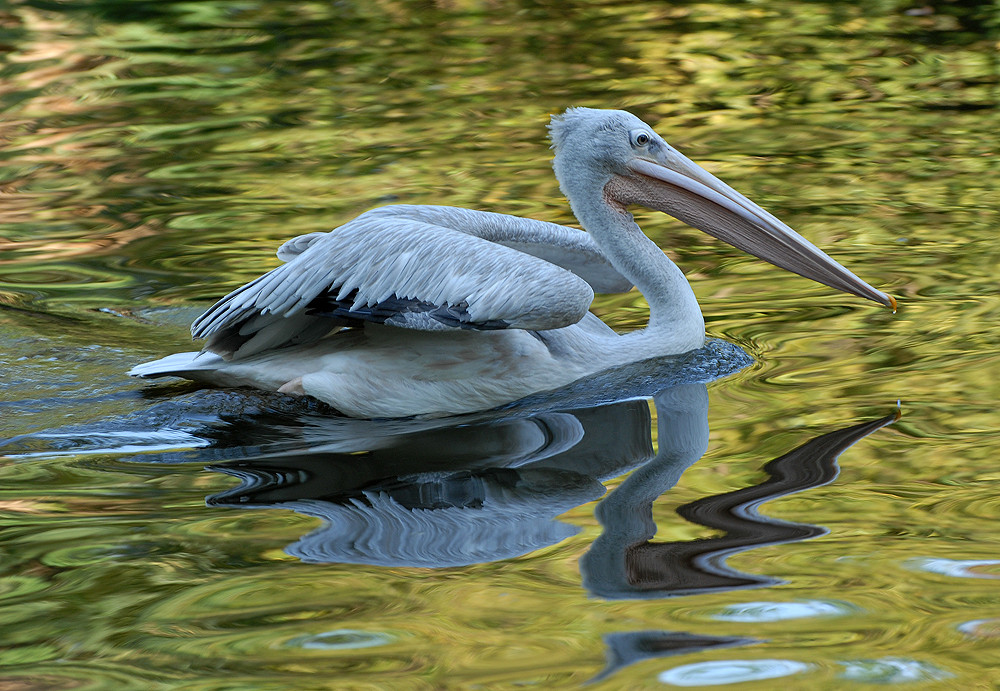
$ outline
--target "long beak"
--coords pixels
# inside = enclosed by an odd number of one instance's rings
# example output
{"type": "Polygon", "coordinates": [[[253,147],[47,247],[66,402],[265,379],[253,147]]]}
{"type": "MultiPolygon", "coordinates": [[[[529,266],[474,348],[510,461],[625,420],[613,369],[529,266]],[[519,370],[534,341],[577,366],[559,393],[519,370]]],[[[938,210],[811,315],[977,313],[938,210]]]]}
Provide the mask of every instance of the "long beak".
{"type": "Polygon", "coordinates": [[[628,165],[634,174],[615,178],[606,186],[606,194],[624,205],[637,204],[663,212],[774,265],[836,289],[886,305],[896,311],[896,300],[891,296],[872,287],[768,212],[671,148],[668,153],[670,167],[644,159],[636,159],[628,165]]]}

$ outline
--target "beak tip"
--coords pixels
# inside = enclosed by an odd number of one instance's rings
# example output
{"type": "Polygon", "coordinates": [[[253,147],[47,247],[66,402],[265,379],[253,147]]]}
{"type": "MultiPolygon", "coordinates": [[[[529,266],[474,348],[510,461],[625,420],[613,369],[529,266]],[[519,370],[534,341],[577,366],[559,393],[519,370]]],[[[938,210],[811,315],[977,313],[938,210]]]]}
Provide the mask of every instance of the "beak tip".
{"type": "Polygon", "coordinates": [[[897,303],[896,299],[892,296],[887,294],[888,301],[887,306],[891,307],[893,314],[897,313],[897,303]]]}

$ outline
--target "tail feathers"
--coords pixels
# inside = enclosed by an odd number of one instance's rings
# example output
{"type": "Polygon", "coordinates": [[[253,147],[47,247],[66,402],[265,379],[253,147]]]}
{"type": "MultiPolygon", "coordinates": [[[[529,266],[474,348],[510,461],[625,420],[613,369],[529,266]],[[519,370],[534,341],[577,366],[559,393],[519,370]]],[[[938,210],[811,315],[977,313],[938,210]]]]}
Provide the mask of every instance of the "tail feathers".
{"type": "Polygon", "coordinates": [[[161,359],[136,365],[127,374],[131,376],[150,378],[166,376],[174,376],[198,379],[197,373],[217,370],[225,361],[218,355],[206,352],[184,352],[170,355],[161,359]]]}

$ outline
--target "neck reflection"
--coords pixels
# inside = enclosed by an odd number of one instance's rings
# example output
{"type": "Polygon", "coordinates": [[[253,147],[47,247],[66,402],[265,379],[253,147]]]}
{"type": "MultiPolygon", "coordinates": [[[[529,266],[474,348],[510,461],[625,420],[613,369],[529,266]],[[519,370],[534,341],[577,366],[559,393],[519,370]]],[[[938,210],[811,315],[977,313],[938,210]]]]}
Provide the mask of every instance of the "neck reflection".
{"type": "Polygon", "coordinates": [[[655,398],[659,421],[659,451],[654,459],[635,471],[597,506],[596,515],[604,530],[580,561],[584,585],[594,595],[610,599],[666,597],[779,584],[781,579],[739,572],[726,562],[734,554],[754,548],[804,540],[828,533],[825,527],[779,520],[757,512],[766,501],[830,483],[839,472],[836,460],[848,447],[896,419],[896,414],[831,432],[815,438],[762,466],[768,477],[760,483],[735,491],[707,497],[677,508],[677,514],[691,522],[724,532],[718,537],[670,542],[652,542],[657,529],[652,517],[654,501],[677,484],[681,474],[704,454],[708,439],[707,415],[708,399],[704,387],[684,386],[664,391],[655,398]]]}

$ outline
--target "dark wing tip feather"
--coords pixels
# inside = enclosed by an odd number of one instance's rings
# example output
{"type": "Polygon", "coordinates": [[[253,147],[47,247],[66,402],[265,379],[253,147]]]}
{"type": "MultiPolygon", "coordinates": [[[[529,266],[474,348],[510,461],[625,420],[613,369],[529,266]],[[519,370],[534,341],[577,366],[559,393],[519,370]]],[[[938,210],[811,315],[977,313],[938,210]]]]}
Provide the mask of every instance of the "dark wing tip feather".
{"type": "Polygon", "coordinates": [[[449,327],[477,330],[495,330],[508,328],[510,323],[499,319],[476,321],[472,319],[466,303],[437,305],[429,302],[411,298],[401,298],[395,295],[371,305],[354,306],[358,291],[353,291],[338,300],[335,288],[312,299],[305,311],[310,315],[363,321],[377,323],[389,323],[400,326],[407,326],[407,320],[398,318],[408,315],[425,314],[439,323],[449,327]]]}

